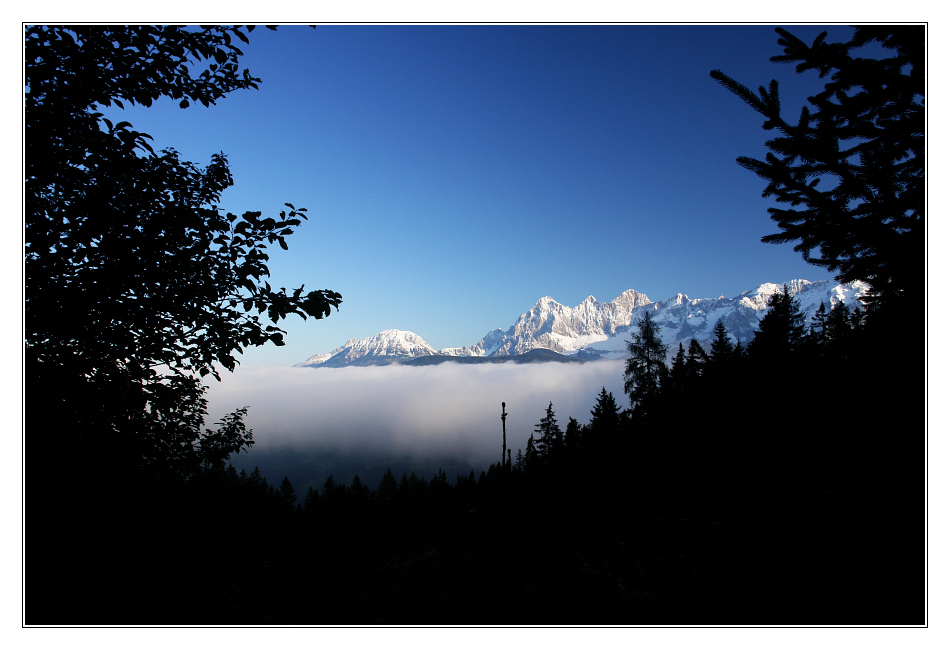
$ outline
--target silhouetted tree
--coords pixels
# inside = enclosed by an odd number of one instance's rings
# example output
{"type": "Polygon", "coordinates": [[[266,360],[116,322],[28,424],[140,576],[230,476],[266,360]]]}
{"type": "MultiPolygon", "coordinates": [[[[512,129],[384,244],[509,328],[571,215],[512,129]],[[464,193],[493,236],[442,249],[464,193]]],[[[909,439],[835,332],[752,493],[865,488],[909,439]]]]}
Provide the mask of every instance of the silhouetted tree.
{"type": "Polygon", "coordinates": [[[790,295],[787,285],[785,285],[782,292],[776,292],[769,299],[767,312],[760,322],[759,327],[749,345],[749,352],[761,359],[773,359],[787,357],[799,349],[803,341],[805,332],[804,319],[798,299],[790,295]]]}
{"type": "Polygon", "coordinates": [[[516,471],[522,471],[524,468],[524,455],[521,449],[519,448],[516,454],[515,459],[514,467],[516,471]]]}
{"type": "Polygon", "coordinates": [[[441,467],[433,476],[429,483],[430,489],[442,490],[448,486],[447,475],[441,467]]]}
{"type": "Polygon", "coordinates": [[[564,432],[564,444],[565,450],[569,457],[574,457],[581,443],[581,428],[579,422],[571,416],[564,432]]]}
{"type": "Polygon", "coordinates": [[[535,445],[534,435],[531,434],[526,444],[523,465],[526,470],[533,468],[536,464],[538,459],[538,452],[535,445]]]}
{"type": "Polygon", "coordinates": [[[684,397],[687,372],[686,369],[686,354],[682,342],[679,342],[677,352],[673,359],[670,372],[670,382],[678,397],[684,397]]]}
{"type": "Polygon", "coordinates": [[[347,492],[350,502],[358,506],[362,506],[368,503],[370,494],[369,488],[362,481],[358,475],[355,475],[347,492]]]}
{"type": "Polygon", "coordinates": [[[381,480],[377,489],[377,498],[380,503],[387,503],[391,501],[397,496],[398,485],[391,468],[388,467],[381,480]]]}
{"type": "Polygon", "coordinates": [[[732,383],[736,366],[734,357],[735,347],[722,320],[719,320],[714,328],[714,338],[710,345],[710,350],[705,367],[707,378],[710,384],[717,384],[711,387],[719,394],[726,390],[725,383],[732,383]]]}
{"type": "Polygon", "coordinates": [[[319,493],[310,485],[305,495],[303,505],[305,512],[313,512],[319,501],[319,493]]]}
{"type": "Polygon", "coordinates": [[[629,396],[631,404],[639,409],[648,408],[659,396],[661,385],[668,375],[669,369],[666,364],[668,346],[662,343],[657,326],[649,312],[645,312],[637,325],[637,332],[627,346],[631,357],[626,361],[624,390],[629,396]]]}
{"type": "Polygon", "coordinates": [[[408,476],[404,473],[400,481],[398,492],[401,499],[406,500],[418,499],[427,492],[428,485],[427,481],[423,478],[417,476],[412,470],[408,476]]]}
{"type": "Polygon", "coordinates": [[[558,425],[553,408],[553,403],[549,403],[544,415],[540,421],[535,427],[534,431],[537,436],[537,450],[539,457],[543,458],[553,454],[557,454],[563,446],[563,433],[558,425]]]}
{"type": "Polygon", "coordinates": [[[809,326],[808,337],[810,344],[815,346],[819,351],[824,349],[828,341],[828,334],[827,325],[828,313],[824,301],[822,301],[812,318],[809,326]]]}
{"type": "Polygon", "coordinates": [[[732,356],[733,364],[736,366],[740,365],[746,357],[746,347],[740,342],[742,341],[737,341],[733,350],[732,356]]]}
{"type": "Polygon", "coordinates": [[[619,433],[621,421],[621,410],[611,392],[606,391],[606,387],[602,387],[594,406],[591,411],[591,419],[589,425],[591,436],[595,441],[608,441],[612,439],[619,433]]]}
{"type": "Polygon", "coordinates": [[[838,302],[830,310],[825,324],[827,345],[829,353],[839,360],[847,358],[849,344],[853,333],[852,322],[852,311],[848,305],[842,302],[838,302]]]}
{"type": "Polygon", "coordinates": [[[285,476],[282,481],[278,490],[278,493],[281,503],[287,506],[292,506],[297,500],[295,491],[289,477],[285,476]]]}
{"type": "Polygon", "coordinates": [[[705,351],[696,339],[691,339],[688,348],[685,367],[688,380],[694,382],[703,376],[708,357],[705,351]]]}
{"type": "Polygon", "coordinates": [[[714,328],[714,338],[710,348],[709,361],[716,366],[723,366],[728,362],[732,355],[734,347],[728,335],[726,328],[721,319],[720,319],[714,328]]]}
{"type": "Polygon", "coordinates": [[[782,116],[777,80],[756,93],[716,69],[710,75],[766,118],[763,128],[780,132],[766,143],[769,151],[764,161],[740,156],[737,163],[769,182],[763,194],[791,207],[774,207],[767,209],[782,231],[762,238],[767,243],[799,242],[794,247],[807,261],[835,272],[837,281],[867,280],[876,299],[893,299],[909,293],[917,300],[913,307],[921,307],[924,282],[924,95],[925,27],[921,25],[876,25],[856,27],[850,42],[829,44],[823,31],[810,46],[782,28],[776,28],[784,54],[771,57],[773,62],[796,63],[796,72],[816,71],[819,78],[828,78],[822,89],[807,99],[814,109],[803,107],[796,121],[787,122],[782,116]],[[865,45],[879,45],[889,56],[861,56],[865,45]]]}
{"type": "Polygon", "coordinates": [[[464,495],[464,499],[469,499],[476,489],[477,483],[474,470],[470,470],[470,472],[467,476],[461,474],[457,475],[457,479],[454,488],[459,495],[464,495]]]}
{"type": "Polygon", "coordinates": [[[329,474],[323,485],[323,497],[328,498],[336,498],[338,495],[338,490],[337,492],[338,485],[334,478],[332,474],[329,474]]]}
{"type": "Polygon", "coordinates": [[[238,40],[245,41],[252,28],[213,26],[196,29],[147,25],[29,26],[25,30],[25,349],[27,389],[28,435],[43,425],[44,446],[96,451],[92,458],[126,468],[144,464],[191,472],[208,458],[213,464],[247,442],[223,432],[216,444],[204,444],[201,426],[205,412],[203,375],[219,376],[215,363],[232,371],[243,348],[284,341],[276,323],[290,314],[321,319],[342,301],[333,291],[273,290],[268,283],[266,244],[287,246],[285,240],[306,215],[292,206],[275,219],[259,213],[223,214],[216,205],[233,180],[224,154],[215,154],[205,169],[181,159],[172,148],[155,154],[146,134],[135,131],[128,122],[113,123],[97,111],[101,106],[148,105],[162,97],[177,100],[182,108],[195,101],[208,106],[233,90],[255,88],[259,80],[238,69],[238,40]]]}
{"type": "Polygon", "coordinates": [[[410,491],[410,486],[408,474],[404,472],[399,482],[398,489],[397,493],[400,498],[404,499],[409,497],[410,491]]]}
{"type": "Polygon", "coordinates": [[[851,313],[850,324],[853,331],[860,331],[864,326],[866,312],[862,309],[860,305],[856,305],[851,313]]]}

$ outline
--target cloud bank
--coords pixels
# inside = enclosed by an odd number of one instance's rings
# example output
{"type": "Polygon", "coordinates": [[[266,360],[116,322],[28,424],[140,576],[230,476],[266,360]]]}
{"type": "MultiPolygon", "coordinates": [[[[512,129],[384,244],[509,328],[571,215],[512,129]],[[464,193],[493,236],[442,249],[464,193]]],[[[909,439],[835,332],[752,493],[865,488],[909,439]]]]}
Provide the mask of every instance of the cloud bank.
{"type": "Polygon", "coordinates": [[[449,363],[423,367],[398,366],[329,368],[239,367],[230,375],[222,374],[222,382],[210,382],[208,428],[228,412],[249,405],[246,423],[255,431],[253,453],[292,449],[303,451],[322,449],[349,455],[364,453],[375,456],[398,455],[414,457],[453,456],[484,469],[501,456],[501,401],[506,402],[508,447],[521,450],[551,401],[562,430],[571,416],[585,424],[602,387],[613,393],[618,403],[623,404],[623,361],[600,361],[582,364],[555,363],[462,365],[449,363]]]}

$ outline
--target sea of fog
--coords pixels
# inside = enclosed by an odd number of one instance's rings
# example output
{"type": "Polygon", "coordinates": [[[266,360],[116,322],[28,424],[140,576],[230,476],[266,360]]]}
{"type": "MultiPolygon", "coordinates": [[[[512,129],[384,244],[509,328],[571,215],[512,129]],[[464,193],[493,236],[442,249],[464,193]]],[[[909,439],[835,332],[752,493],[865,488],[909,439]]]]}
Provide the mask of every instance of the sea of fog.
{"type": "Polygon", "coordinates": [[[207,427],[212,428],[222,415],[248,405],[247,426],[253,430],[255,443],[249,453],[231,457],[236,468],[250,471],[257,465],[269,483],[277,483],[287,474],[300,495],[307,486],[320,487],[328,474],[348,484],[355,472],[373,488],[388,465],[398,476],[404,471],[416,471],[430,478],[434,468],[445,467],[450,480],[474,468],[476,475],[502,456],[501,402],[506,402],[507,441],[514,454],[522,449],[551,402],[562,430],[571,416],[585,424],[603,386],[624,406],[627,400],[623,392],[623,361],[601,361],[585,363],[495,364],[466,365],[450,363],[420,367],[394,365],[373,367],[313,368],[239,366],[234,373],[222,373],[221,382],[209,381],[207,427]]]}

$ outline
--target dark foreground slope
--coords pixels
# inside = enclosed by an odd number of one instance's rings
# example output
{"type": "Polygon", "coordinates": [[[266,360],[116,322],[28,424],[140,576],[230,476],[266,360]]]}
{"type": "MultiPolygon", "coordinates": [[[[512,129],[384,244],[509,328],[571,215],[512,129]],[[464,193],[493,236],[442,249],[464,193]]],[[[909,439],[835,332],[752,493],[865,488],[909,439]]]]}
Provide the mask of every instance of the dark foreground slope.
{"type": "Polygon", "coordinates": [[[495,464],[480,476],[385,476],[377,486],[327,484],[318,494],[294,495],[290,486],[214,468],[188,480],[115,468],[76,467],[70,476],[56,477],[57,488],[27,495],[25,623],[38,625],[147,624],[482,625],[486,624],[843,625],[919,625],[925,623],[925,413],[922,364],[908,355],[882,354],[883,347],[868,345],[830,363],[804,358],[784,364],[746,365],[727,377],[688,385],[646,413],[583,429],[574,445],[507,469],[495,464]]]}

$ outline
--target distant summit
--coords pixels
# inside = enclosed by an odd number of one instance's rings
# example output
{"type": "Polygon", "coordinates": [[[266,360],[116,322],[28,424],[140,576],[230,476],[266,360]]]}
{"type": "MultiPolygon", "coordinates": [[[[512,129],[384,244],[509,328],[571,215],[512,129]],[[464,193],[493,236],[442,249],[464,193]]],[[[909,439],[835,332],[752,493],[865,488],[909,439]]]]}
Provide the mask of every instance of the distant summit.
{"type": "Polygon", "coordinates": [[[326,354],[315,355],[297,366],[342,367],[352,365],[382,365],[401,362],[420,357],[440,354],[419,336],[412,332],[393,329],[389,329],[362,340],[350,339],[342,346],[326,354]]]}
{"type": "MultiPolygon", "coordinates": [[[[542,297],[507,330],[495,329],[473,345],[436,350],[414,332],[387,330],[367,339],[351,339],[342,346],[326,354],[317,354],[296,365],[302,367],[340,367],[354,365],[385,365],[394,363],[429,364],[447,361],[475,362],[476,358],[494,362],[507,361],[529,362],[590,360],[602,358],[627,358],[626,346],[642,313],[649,310],[672,354],[679,343],[688,344],[693,337],[706,348],[714,337],[713,329],[718,321],[722,320],[733,341],[749,342],[766,312],[769,298],[784,289],[782,284],[764,283],[735,297],[691,300],[682,293],[663,301],[653,303],[646,295],[631,289],[611,301],[600,303],[591,295],[574,308],[562,305],[549,296],[542,297]]],[[[842,302],[853,308],[870,287],[859,281],[843,284],[825,281],[792,280],[783,284],[800,301],[803,312],[809,320],[822,302],[829,308],[842,302]]]]}

